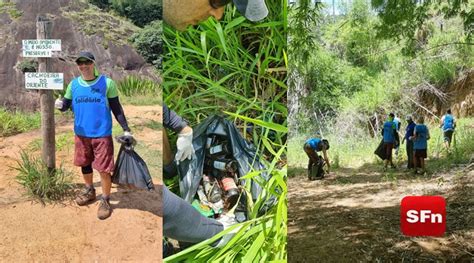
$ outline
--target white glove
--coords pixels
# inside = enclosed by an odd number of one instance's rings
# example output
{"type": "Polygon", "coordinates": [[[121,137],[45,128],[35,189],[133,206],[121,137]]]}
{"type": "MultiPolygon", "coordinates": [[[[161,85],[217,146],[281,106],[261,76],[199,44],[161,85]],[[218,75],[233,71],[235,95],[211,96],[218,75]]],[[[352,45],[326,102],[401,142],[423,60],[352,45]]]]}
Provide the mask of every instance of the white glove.
{"type": "MultiPolygon", "coordinates": [[[[243,226],[237,226],[224,235],[214,247],[219,248],[221,248],[225,246],[234,236],[242,227],[243,226]]],[[[235,217],[232,213],[227,215],[223,215],[219,218],[216,220],[219,221],[223,226],[223,231],[236,224],[237,224],[237,220],[236,222],[235,217]]]]}
{"type": "Polygon", "coordinates": [[[176,143],[177,147],[177,152],[175,156],[175,159],[177,163],[186,159],[191,159],[193,152],[194,154],[194,149],[192,144],[193,134],[192,129],[190,132],[184,133],[180,133],[178,134],[178,138],[176,143]]]}
{"type": "Polygon", "coordinates": [[[61,97],[61,96],[55,100],[55,108],[60,109],[64,108],[63,107],[63,101],[61,97]]]}

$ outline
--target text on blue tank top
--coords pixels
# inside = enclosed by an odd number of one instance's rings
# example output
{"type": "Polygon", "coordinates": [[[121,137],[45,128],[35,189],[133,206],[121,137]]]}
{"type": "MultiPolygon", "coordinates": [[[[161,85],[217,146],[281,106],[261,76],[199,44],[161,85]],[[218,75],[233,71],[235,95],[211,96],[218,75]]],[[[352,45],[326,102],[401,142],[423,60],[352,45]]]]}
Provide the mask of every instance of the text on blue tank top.
{"type": "Polygon", "coordinates": [[[316,138],[313,138],[309,139],[305,142],[308,143],[311,147],[312,149],[317,150],[318,146],[318,145],[321,141],[321,139],[316,138]]]}
{"type": "Polygon", "coordinates": [[[448,114],[446,116],[445,114],[444,121],[443,130],[453,130],[454,128],[454,119],[452,115],[448,114]]]}
{"type": "Polygon", "coordinates": [[[93,137],[91,138],[111,136],[112,132],[112,119],[106,93],[107,89],[106,76],[100,75],[95,83],[89,86],[82,86],[79,81],[79,78],[75,78],[72,82],[72,104],[75,122],[74,128],[75,134],[85,137],[93,137]]]}
{"type": "Polygon", "coordinates": [[[390,121],[388,121],[384,123],[383,128],[384,129],[383,138],[384,142],[393,143],[395,142],[394,131],[394,122],[390,121]]]}
{"type": "Polygon", "coordinates": [[[417,125],[415,128],[416,134],[417,134],[416,138],[414,142],[414,149],[427,149],[427,127],[424,125],[417,125]]]}

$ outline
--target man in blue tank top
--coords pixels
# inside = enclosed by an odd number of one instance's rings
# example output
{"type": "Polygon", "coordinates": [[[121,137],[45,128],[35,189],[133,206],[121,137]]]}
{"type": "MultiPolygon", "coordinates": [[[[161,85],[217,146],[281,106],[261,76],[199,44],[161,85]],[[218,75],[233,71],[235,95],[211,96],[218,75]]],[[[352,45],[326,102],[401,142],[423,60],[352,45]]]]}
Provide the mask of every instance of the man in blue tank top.
{"type": "Polygon", "coordinates": [[[393,164],[392,157],[392,151],[396,144],[397,144],[398,138],[398,134],[396,125],[394,121],[394,117],[395,117],[394,113],[390,113],[388,118],[387,120],[383,125],[382,132],[384,147],[386,153],[386,157],[384,166],[384,170],[386,170],[390,162],[391,167],[395,169],[395,165],[393,164]]]}
{"type": "Polygon", "coordinates": [[[446,114],[441,118],[441,127],[443,131],[445,147],[449,152],[452,139],[456,124],[454,116],[452,114],[451,109],[448,109],[446,114]]]}
{"type": "Polygon", "coordinates": [[[319,158],[320,158],[317,153],[318,152],[322,151],[323,153],[323,157],[327,165],[328,171],[329,172],[330,165],[329,160],[327,155],[327,151],[329,148],[329,142],[325,139],[313,138],[309,138],[305,143],[303,148],[309,159],[308,168],[308,173],[310,173],[312,168],[313,164],[317,164],[320,162],[319,158]]]}
{"type": "Polygon", "coordinates": [[[428,127],[424,123],[424,117],[420,116],[415,127],[414,131],[414,135],[411,137],[414,142],[414,152],[415,170],[415,174],[419,173],[418,172],[418,168],[421,168],[421,174],[425,173],[425,158],[427,158],[427,142],[430,138],[428,127]]]}
{"type": "Polygon", "coordinates": [[[100,74],[95,66],[95,58],[93,54],[89,52],[80,52],[76,62],[81,75],[71,81],[67,88],[64,98],[58,98],[55,103],[55,107],[62,111],[72,108],[74,115],[74,122],[75,144],[74,165],[80,166],[85,184],[85,188],[75,199],[76,203],[81,206],[93,202],[96,198],[96,193],[93,183],[93,169],[96,169],[100,174],[101,180],[102,196],[98,210],[98,218],[102,220],[108,218],[111,214],[112,210],[109,201],[111,189],[111,175],[114,169],[114,159],[112,133],[112,123],[111,110],[124,131],[124,135],[133,139],[121,105],[119,101],[117,88],[113,80],[105,76],[100,74]]]}

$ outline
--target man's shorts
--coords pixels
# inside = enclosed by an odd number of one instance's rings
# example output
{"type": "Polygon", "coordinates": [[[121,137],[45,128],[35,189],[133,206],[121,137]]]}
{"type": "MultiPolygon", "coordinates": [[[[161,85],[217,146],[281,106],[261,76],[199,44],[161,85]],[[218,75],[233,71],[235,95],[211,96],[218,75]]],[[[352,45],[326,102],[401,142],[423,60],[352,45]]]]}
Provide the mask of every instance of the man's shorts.
{"type": "Polygon", "coordinates": [[[394,143],[392,143],[384,142],[384,146],[387,159],[390,159],[392,156],[392,150],[394,147],[394,143]]]}
{"type": "Polygon", "coordinates": [[[416,149],[415,148],[414,153],[415,158],[427,158],[427,149],[416,149]]]}
{"type": "Polygon", "coordinates": [[[113,144],[112,136],[103,137],[99,138],[88,138],[76,135],[75,138],[75,146],[74,165],[82,167],[92,165],[92,168],[100,172],[105,172],[112,173],[114,169],[114,165],[113,144]]]}
{"type": "Polygon", "coordinates": [[[449,131],[444,131],[444,141],[447,142],[451,143],[453,134],[455,132],[452,130],[447,130],[449,131]]]}

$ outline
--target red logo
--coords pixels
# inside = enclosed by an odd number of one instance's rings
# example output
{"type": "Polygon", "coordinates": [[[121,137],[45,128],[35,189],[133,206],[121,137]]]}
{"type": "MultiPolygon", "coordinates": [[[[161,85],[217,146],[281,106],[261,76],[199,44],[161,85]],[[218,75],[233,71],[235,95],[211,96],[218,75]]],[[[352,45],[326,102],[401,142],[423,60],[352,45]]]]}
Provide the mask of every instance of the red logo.
{"type": "Polygon", "coordinates": [[[446,227],[446,200],[441,196],[407,196],[402,199],[400,210],[400,221],[402,233],[407,236],[441,236],[445,233],[446,227]]]}

